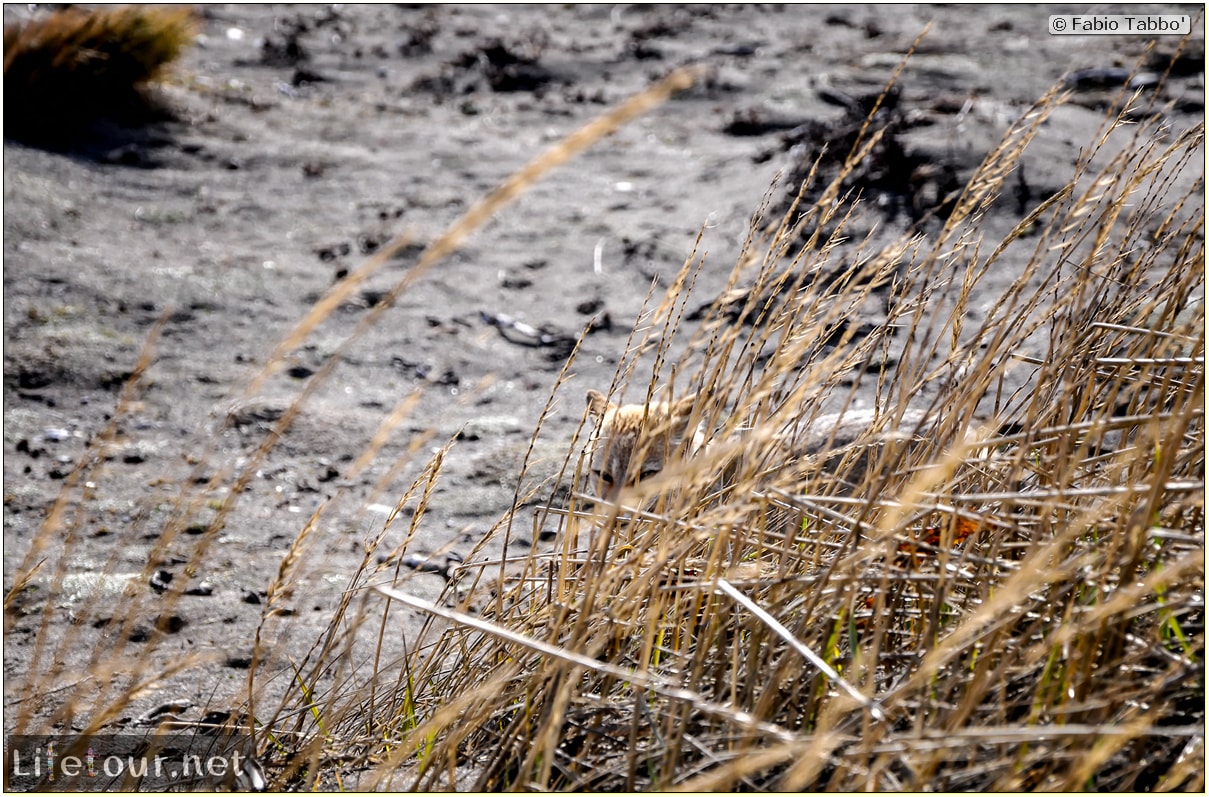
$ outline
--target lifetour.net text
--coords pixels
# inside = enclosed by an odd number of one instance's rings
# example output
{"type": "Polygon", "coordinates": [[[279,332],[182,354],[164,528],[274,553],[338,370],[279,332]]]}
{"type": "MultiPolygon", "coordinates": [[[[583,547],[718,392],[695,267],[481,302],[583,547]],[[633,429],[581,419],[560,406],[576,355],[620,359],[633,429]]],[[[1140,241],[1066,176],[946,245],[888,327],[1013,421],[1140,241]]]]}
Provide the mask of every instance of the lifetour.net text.
{"type": "Polygon", "coordinates": [[[106,791],[115,789],[156,790],[186,787],[208,787],[232,780],[247,762],[245,736],[227,737],[220,740],[212,736],[178,732],[167,734],[96,736],[14,736],[9,738],[5,753],[5,787],[11,791],[106,791]]]}

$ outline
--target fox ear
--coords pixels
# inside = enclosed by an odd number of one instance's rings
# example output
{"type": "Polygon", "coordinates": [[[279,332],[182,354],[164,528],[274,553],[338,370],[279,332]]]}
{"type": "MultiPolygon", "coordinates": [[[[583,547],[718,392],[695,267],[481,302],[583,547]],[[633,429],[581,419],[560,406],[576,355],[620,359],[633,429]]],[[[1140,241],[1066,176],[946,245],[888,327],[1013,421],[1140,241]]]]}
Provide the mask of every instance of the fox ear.
{"type": "Polygon", "coordinates": [[[606,413],[613,405],[608,400],[605,395],[594,389],[590,389],[587,393],[586,398],[589,414],[593,417],[598,419],[603,418],[606,413]]]}
{"type": "Polygon", "coordinates": [[[674,418],[687,420],[692,411],[697,399],[697,394],[693,393],[685,396],[675,401],[670,408],[669,415],[674,418]]]}

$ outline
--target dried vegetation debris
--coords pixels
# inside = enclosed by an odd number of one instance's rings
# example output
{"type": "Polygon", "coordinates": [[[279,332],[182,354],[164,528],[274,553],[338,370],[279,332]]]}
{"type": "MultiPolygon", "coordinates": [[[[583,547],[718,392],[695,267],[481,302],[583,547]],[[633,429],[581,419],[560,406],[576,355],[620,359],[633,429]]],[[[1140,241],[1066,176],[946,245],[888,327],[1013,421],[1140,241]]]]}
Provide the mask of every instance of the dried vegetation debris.
{"type": "Polygon", "coordinates": [[[507,43],[497,38],[487,39],[445,63],[437,74],[420,77],[413,85],[414,89],[442,96],[448,95],[456,97],[486,91],[501,93],[524,92],[540,92],[557,79],[555,73],[540,62],[543,46],[540,34],[523,41],[507,43]]]}

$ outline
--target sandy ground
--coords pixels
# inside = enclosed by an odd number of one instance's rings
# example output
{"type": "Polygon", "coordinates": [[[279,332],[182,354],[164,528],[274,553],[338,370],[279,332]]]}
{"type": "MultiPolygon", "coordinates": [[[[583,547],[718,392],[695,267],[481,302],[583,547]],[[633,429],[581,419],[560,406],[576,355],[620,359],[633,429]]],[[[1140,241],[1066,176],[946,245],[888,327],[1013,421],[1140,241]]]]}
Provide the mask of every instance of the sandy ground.
{"type": "MultiPolygon", "coordinates": [[[[1131,67],[1151,43],[1143,36],[1050,36],[1047,14],[1086,10],[1024,7],[526,6],[201,6],[200,37],[162,93],[177,119],[137,131],[109,128],[65,153],[4,141],[4,588],[31,556],[47,563],[5,617],[5,716],[48,717],[59,697],[29,699],[22,691],[29,668],[49,669],[50,652],[31,664],[40,633],[62,668],[49,684],[73,684],[92,650],[128,634],[124,655],[166,664],[192,652],[210,653],[210,663],[147,689],[114,724],[171,699],[190,702],[189,718],[231,704],[243,688],[266,587],[307,518],[328,496],[336,499],[318,521],[286,604],[293,616],[267,624],[264,677],[283,689],[286,655],[301,657],[327,622],[364,549],[435,449],[457,435],[410,553],[450,548],[466,555],[513,501],[517,471],[575,337],[593,322],[568,381],[559,390],[534,452],[539,476],[557,468],[581,420],[587,388],[608,386],[651,284],[662,291],[701,238],[707,259],[690,308],[713,300],[735,261],[753,215],[778,172],[790,175],[882,87],[916,36],[932,25],[899,82],[903,163],[935,166],[933,186],[912,184],[907,173],[869,177],[866,227],[886,239],[907,229],[941,181],[966,178],[1011,123],[1045,91],[1074,69],[1131,67]],[[242,469],[271,426],[386,291],[416,265],[421,249],[483,195],[532,158],[606,109],[683,64],[704,66],[706,78],[537,184],[410,287],[370,331],[351,345],[249,482],[217,535],[204,533],[226,491],[205,491],[203,481],[242,469]],[[256,395],[244,391],[276,344],[322,294],[403,230],[415,240],[302,343],[256,395]],[[141,388],[117,419],[114,440],[83,484],[72,484],[73,467],[114,418],[120,392],[155,321],[168,314],[141,388]],[[379,426],[407,395],[417,401],[366,469],[348,476],[379,426]],[[66,488],[67,510],[45,549],[29,553],[55,499],[66,488]],[[164,544],[163,530],[181,494],[200,497],[179,536],[164,544]],[[166,615],[151,580],[168,577],[187,592],[166,615]],[[541,329],[545,344],[493,325],[502,315],[541,329]],[[141,600],[134,628],[121,628],[123,589],[141,600]],[[194,550],[203,540],[210,550],[198,566],[194,550]],[[156,621],[168,632],[148,647],[156,621]]],[[[990,241],[1065,180],[1102,120],[1110,92],[1084,80],[1025,157],[1024,178],[986,219],[990,241]]],[[[1177,132],[1204,120],[1203,34],[1165,88],[1171,127],[1177,132]]],[[[513,529],[510,556],[541,545],[526,520],[513,529]]],[[[417,574],[406,588],[436,598],[444,582],[437,575],[417,574]]],[[[386,550],[403,541],[406,516],[387,531],[386,550]]],[[[6,5],[5,23],[40,10],[6,5]]],[[[1160,37],[1155,51],[1170,56],[1178,40],[1160,37]]],[[[1145,8],[1196,14],[1202,6],[1145,8]]],[[[495,541],[478,558],[505,554],[495,541]]],[[[76,726],[91,709],[81,697],[76,726]]]]}

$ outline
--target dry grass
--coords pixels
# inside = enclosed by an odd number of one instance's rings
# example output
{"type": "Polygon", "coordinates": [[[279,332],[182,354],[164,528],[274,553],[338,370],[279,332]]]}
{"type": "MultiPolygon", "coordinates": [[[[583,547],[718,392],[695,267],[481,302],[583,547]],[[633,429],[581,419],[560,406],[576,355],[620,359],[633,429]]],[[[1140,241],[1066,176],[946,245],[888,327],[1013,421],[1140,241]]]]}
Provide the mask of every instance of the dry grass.
{"type": "Polygon", "coordinates": [[[832,262],[851,203],[818,202],[799,217],[813,232],[795,252],[789,216],[743,258],[732,282],[755,287],[728,295],[696,330],[680,328],[696,265],[692,260],[643,323],[618,378],[650,397],[656,383],[674,382],[676,395],[699,391],[697,414],[716,435],[714,446],[634,489],[622,503],[648,512],[573,504],[538,521],[560,527],[560,551],[531,557],[499,583],[483,579],[438,607],[384,586],[381,593],[453,623],[417,643],[394,709],[349,721],[344,739],[360,729],[372,787],[570,790],[729,789],[1071,789],[1198,788],[1203,692],[1203,212],[1155,220],[1149,208],[1195,205],[1200,193],[1172,198],[1152,174],[1200,165],[1201,130],[1160,145],[1139,131],[1135,146],[1102,164],[1095,160],[1000,243],[981,240],[982,215],[1058,99],[1043,98],[987,159],[938,236],[901,241],[856,264],[832,262]],[[814,418],[845,405],[864,379],[877,380],[878,405],[870,440],[914,407],[927,410],[912,443],[878,445],[868,468],[782,467],[786,449],[804,449],[814,418]],[[1010,246],[1031,247],[1028,266],[979,325],[966,322],[971,296],[1010,246]],[[887,318],[871,335],[844,335],[843,321],[875,299],[888,281],[887,318]],[[750,329],[726,321],[736,295],[746,297],[750,329]],[[720,472],[731,471],[736,447],[744,463],[723,495],[714,494],[720,472]],[[667,362],[674,336],[688,333],[692,342],[676,362],[667,362]],[[1049,340],[1045,358],[1030,357],[1039,335],[1049,340]]]}
{"type": "MultiPolygon", "coordinates": [[[[595,505],[581,496],[539,513],[533,524],[558,533],[556,551],[494,563],[471,554],[439,604],[415,598],[396,564],[420,531],[447,445],[441,448],[367,550],[327,631],[288,675],[299,687],[271,703],[250,668],[246,719],[272,783],[287,788],[331,787],[505,790],[1111,790],[1204,789],[1204,179],[1185,195],[1174,194],[1172,174],[1203,167],[1203,128],[1173,138],[1150,122],[1135,125],[1129,145],[1113,156],[1104,142],[1129,133],[1121,117],[1111,117],[1067,186],[1030,213],[1003,240],[984,240],[985,214],[1059,98],[1049,94],[1021,118],[973,177],[941,230],[880,246],[855,262],[840,262],[834,252],[862,207],[842,190],[842,177],[870,153],[878,133],[871,131],[818,201],[767,223],[758,214],[728,290],[694,328],[686,320],[700,261],[690,256],[678,278],[638,321],[614,386],[651,398],[660,386],[701,396],[693,412],[713,437],[711,446],[624,493],[620,505],[595,505]],[[869,381],[878,400],[862,441],[842,462],[784,461],[818,431],[814,420],[849,406],[869,381]],[[1027,265],[976,323],[969,309],[980,283],[1019,248],[1027,265]],[[385,649],[400,604],[427,612],[431,620],[398,658],[385,649]],[[409,506],[405,539],[377,565],[378,547],[409,506]],[[869,333],[845,323],[873,305],[885,318],[869,333]]],[[[421,261],[430,265],[483,216],[573,153],[684,83],[680,76],[533,165],[471,213],[421,261]]],[[[274,616],[326,503],[299,532],[269,591],[264,623],[289,621],[274,616]]],[[[89,701],[88,728],[101,728],[156,672],[140,672],[89,701]]],[[[320,373],[232,483],[229,498],[287,427],[320,373]]],[[[574,352],[549,397],[581,404],[584,386],[568,382],[574,352]]],[[[367,447],[366,462],[410,408],[405,398],[367,447]]],[[[97,656],[91,679],[119,670],[120,649],[97,656]]],[[[70,521],[52,517],[39,540],[72,539],[70,521]]],[[[36,550],[16,575],[9,604],[41,564],[36,550]]],[[[226,503],[197,545],[193,565],[202,561],[228,507],[226,503]]],[[[186,494],[164,537],[177,534],[197,496],[186,494]]],[[[60,682],[52,668],[24,685],[28,696],[60,682]]],[[[578,445],[569,444],[565,473],[582,483],[578,445]]],[[[82,705],[68,694],[54,720],[71,723],[82,705]]],[[[318,321],[312,317],[279,347],[275,363],[318,321]]],[[[509,537],[520,512],[500,518],[490,535],[509,537]]]]}
{"type": "Polygon", "coordinates": [[[11,111],[6,121],[5,134],[36,142],[56,142],[80,132],[72,129],[102,116],[144,120],[156,112],[155,102],[144,89],[193,42],[195,27],[191,11],[184,7],[127,7],[87,10],[70,7],[30,21],[4,27],[4,73],[6,102],[11,111]]]}

